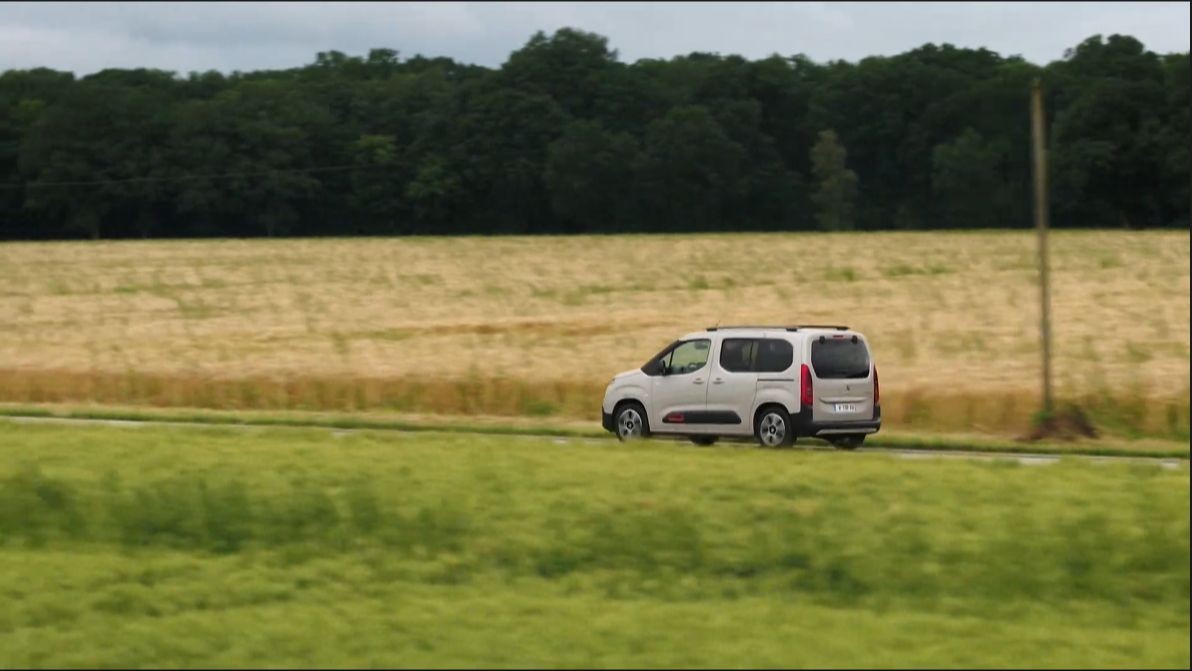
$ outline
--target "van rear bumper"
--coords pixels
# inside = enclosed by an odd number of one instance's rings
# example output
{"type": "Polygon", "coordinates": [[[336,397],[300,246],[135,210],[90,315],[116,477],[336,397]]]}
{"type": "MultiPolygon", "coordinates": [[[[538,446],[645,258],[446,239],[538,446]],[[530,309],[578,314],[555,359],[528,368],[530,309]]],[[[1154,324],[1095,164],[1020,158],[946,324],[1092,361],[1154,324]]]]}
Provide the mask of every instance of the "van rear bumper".
{"type": "Polygon", "coordinates": [[[791,418],[797,436],[822,436],[856,434],[870,434],[878,432],[881,426],[881,411],[880,405],[875,407],[873,419],[869,420],[829,422],[810,422],[810,413],[798,413],[791,418]]]}
{"type": "Polygon", "coordinates": [[[612,413],[604,412],[602,407],[602,425],[605,430],[611,432],[615,432],[614,419],[612,413]]]}

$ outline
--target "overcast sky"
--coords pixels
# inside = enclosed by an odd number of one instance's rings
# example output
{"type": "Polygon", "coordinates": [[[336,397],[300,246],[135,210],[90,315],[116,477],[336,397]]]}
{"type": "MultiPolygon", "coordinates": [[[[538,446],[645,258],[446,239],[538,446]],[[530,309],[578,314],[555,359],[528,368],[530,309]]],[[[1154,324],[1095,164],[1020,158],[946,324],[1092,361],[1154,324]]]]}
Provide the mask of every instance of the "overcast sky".
{"type": "Polygon", "coordinates": [[[698,51],[739,54],[749,58],[803,53],[817,61],[896,54],[929,42],[988,48],[1003,55],[1018,55],[1040,64],[1061,58],[1065,50],[1094,34],[1128,33],[1159,53],[1189,50],[1189,2],[905,3],[720,3],[716,2],[456,3],[282,3],[38,3],[4,2],[0,4],[0,70],[43,66],[85,74],[111,67],[154,67],[183,73],[213,69],[224,71],[295,67],[312,62],[318,51],[337,50],[358,56],[377,46],[396,49],[403,55],[443,56],[496,68],[537,30],[552,31],[569,25],[606,36],[623,61],[668,57],[698,51]]]}

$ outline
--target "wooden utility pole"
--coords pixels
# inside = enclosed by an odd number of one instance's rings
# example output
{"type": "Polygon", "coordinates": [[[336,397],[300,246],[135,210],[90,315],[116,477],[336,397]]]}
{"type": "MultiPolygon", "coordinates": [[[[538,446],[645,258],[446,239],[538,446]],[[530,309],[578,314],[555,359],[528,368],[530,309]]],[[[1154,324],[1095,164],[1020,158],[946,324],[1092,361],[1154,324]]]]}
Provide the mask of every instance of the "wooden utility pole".
{"type": "Polygon", "coordinates": [[[1039,78],[1032,83],[1031,99],[1034,182],[1034,206],[1035,222],[1038,238],[1038,258],[1040,274],[1042,359],[1043,369],[1043,410],[1049,414],[1053,409],[1051,361],[1050,296],[1049,287],[1048,232],[1047,161],[1042,88],[1039,78]]]}

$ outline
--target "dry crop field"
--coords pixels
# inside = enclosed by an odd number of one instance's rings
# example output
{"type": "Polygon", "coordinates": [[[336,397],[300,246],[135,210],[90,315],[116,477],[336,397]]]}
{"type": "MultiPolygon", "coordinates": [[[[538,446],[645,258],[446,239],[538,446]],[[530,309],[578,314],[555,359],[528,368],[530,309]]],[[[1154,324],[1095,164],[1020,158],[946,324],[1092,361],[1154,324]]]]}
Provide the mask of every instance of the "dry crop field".
{"type": "MultiPolygon", "coordinates": [[[[0,244],[0,403],[87,402],[223,408],[366,410],[597,418],[601,392],[611,374],[640,364],[675,336],[716,323],[846,323],[869,334],[881,374],[884,412],[888,426],[1012,433],[1026,428],[1035,402],[1040,364],[1034,233],[1023,232],[782,234],[33,243],[0,244]]],[[[1055,373],[1060,396],[1084,403],[1110,431],[1187,437],[1189,385],[1189,232],[1058,232],[1052,238],[1055,373]]]]}

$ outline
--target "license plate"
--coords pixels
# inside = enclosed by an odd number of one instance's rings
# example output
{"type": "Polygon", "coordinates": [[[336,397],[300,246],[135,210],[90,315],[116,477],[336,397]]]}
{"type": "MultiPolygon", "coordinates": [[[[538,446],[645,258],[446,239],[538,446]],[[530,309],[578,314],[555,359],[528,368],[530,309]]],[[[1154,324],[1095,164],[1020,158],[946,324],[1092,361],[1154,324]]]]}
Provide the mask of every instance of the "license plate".
{"type": "Polygon", "coordinates": [[[855,404],[850,404],[838,403],[834,404],[834,408],[835,412],[839,413],[848,412],[856,412],[857,408],[855,404]]]}

